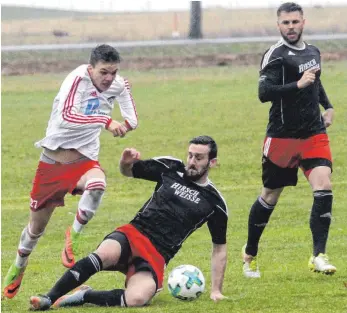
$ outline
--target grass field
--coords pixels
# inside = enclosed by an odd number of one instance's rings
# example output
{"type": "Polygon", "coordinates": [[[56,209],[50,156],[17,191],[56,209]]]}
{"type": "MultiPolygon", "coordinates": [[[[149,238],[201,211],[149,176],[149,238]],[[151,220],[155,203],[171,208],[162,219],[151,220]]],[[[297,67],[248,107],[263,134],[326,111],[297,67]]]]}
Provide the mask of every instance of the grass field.
{"type": "MultiPolygon", "coordinates": [[[[1,23],[2,39],[2,45],[29,44],[68,43],[75,42],[93,42],[164,39],[171,38],[173,31],[178,31],[181,38],[187,38],[190,22],[190,11],[166,12],[142,12],[103,14],[92,13],[88,16],[71,12],[61,11],[47,10],[49,11],[37,10],[40,12],[35,14],[35,9],[22,8],[18,13],[18,9],[4,7],[3,18],[1,23]],[[67,32],[69,36],[61,37],[55,37],[52,32],[56,30],[67,32]],[[6,19],[6,15],[14,17],[6,19]]],[[[277,35],[276,20],[276,8],[256,9],[228,9],[220,7],[203,9],[202,18],[202,30],[204,37],[209,38],[236,36],[256,36],[277,35]]],[[[347,32],[347,23],[343,23],[347,14],[347,6],[339,7],[304,7],[306,20],[306,34],[317,33],[340,33],[347,32]]]]}
{"type": "MultiPolygon", "coordinates": [[[[203,68],[216,66],[253,65],[258,65],[265,50],[269,49],[270,43],[241,43],[239,44],[206,44],[152,47],[146,47],[120,48],[116,46],[122,57],[121,68],[135,70],[146,71],[150,69],[167,68],[174,68],[199,67],[203,68]]],[[[90,49],[78,49],[76,50],[69,50],[14,52],[2,52],[2,56],[1,69],[2,75],[26,75],[42,73],[60,73],[69,71],[83,63],[88,63],[90,54],[90,49]]],[[[332,60],[343,60],[347,59],[347,40],[310,41],[309,43],[320,47],[323,61],[332,60]]]]}
{"type": "MultiPolygon", "coordinates": [[[[188,45],[166,46],[140,47],[115,47],[120,53],[124,61],[131,60],[131,58],[172,57],[189,57],[204,55],[233,54],[253,54],[257,53],[261,54],[274,43],[264,42],[256,43],[238,43],[204,44],[188,45]]],[[[20,61],[23,65],[24,64],[42,61],[49,62],[55,62],[60,59],[67,60],[75,60],[79,62],[88,62],[90,54],[90,48],[86,49],[58,50],[38,51],[34,51],[2,52],[2,62],[16,64],[20,61]]],[[[310,40],[309,43],[317,45],[322,53],[329,52],[338,52],[347,50],[347,40],[310,40]]]]}
{"type": "MultiPolygon", "coordinates": [[[[107,133],[103,133],[100,160],[108,175],[108,187],[102,204],[96,216],[87,227],[84,236],[80,257],[94,250],[105,234],[117,226],[128,222],[151,194],[153,183],[124,178],[118,171],[117,165],[121,151],[126,147],[133,146],[141,151],[143,158],[161,155],[171,155],[185,160],[188,140],[197,135],[208,134],[215,138],[219,146],[219,167],[211,172],[210,177],[219,188],[228,202],[230,215],[228,237],[228,263],[223,292],[230,299],[216,304],[209,299],[210,283],[210,238],[206,226],[198,230],[187,240],[178,254],[169,264],[167,271],[180,264],[188,263],[198,266],[206,276],[207,292],[196,302],[187,303],[176,300],[169,295],[166,287],[153,301],[151,306],[141,309],[128,309],[127,312],[232,312],[236,313],[273,312],[338,313],[347,312],[347,290],[342,283],[347,281],[346,218],[347,127],[346,123],[347,99],[345,91],[345,74],[347,70],[347,62],[325,63],[322,80],[328,94],[336,109],[336,121],[329,131],[334,159],[334,215],[328,248],[329,255],[339,271],[331,277],[314,274],[308,271],[307,262],[311,252],[311,236],[308,224],[310,208],[312,204],[312,193],[301,173],[297,188],[286,189],[262,239],[259,260],[263,277],[258,280],[247,280],[242,276],[240,250],[246,239],[248,212],[261,188],[261,146],[266,125],[269,104],[261,105],[257,98],[257,84],[258,76],[256,67],[225,67],[202,69],[159,70],[146,72],[123,72],[133,84],[133,95],[137,105],[140,123],[139,128],[124,139],[115,139],[107,133]]],[[[18,77],[2,77],[2,278],[6,272],[15,255],[21,230],[26,225],[29,211],[29,192],[40,152],[33,147],[33,143],[44,135],[53,99],[64,75],[35,75],[18,77]]],[[[19,294],[12,300],[2,300],[2,311],[14,313],[27,312],[29,295],[46,292],[64,271],[60,261],[60,254],[64,241],[64,231],[74,218],[78,198],[67,196],[65,208],[58,208],[32,256],[19,294]]],[[[123,284],[123,275],[108,272],[95,275],[88,283],[96,289],[122,288],[123,284]]],[[[122,309],[87,307],[66,309],[60,312],[118,312],[122,309]]],[[[115,118],[119,115],[115,109],[115,118]]]]}

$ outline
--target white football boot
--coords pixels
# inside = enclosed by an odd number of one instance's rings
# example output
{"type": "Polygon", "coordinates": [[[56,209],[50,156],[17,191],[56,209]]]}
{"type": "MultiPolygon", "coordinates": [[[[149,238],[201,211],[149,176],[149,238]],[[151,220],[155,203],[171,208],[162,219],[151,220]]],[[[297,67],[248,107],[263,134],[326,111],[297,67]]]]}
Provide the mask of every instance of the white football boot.
{"type": "Polygon", "coordinates": [[[316,272],[325,274],[329,275],[333,275],[336,271],[336,267],[329,263],[329,260],[327,254],[320,253],[317,257],[312,256],[309,261],[308,266],[310,270],[316,272]]]}
{"type": "Polygon", "coordinates": [[[242,249],[243,269],[244,276],[248,278],[260,278],[261,276],[257,263],[257,256],[251,256],[246,254],[245,251],[246,245],[244,245],[242,249]]]}

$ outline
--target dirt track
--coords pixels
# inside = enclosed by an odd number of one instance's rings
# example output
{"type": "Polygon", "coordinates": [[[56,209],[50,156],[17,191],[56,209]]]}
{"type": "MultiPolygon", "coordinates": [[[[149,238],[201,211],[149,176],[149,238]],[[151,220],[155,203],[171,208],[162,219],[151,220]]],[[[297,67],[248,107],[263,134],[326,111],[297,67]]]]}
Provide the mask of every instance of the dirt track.
{"type": "MultiPolygon", "coordinates": [[[[163,57],[138,57],[128,58],[122,61],[122,67],[131,70],[144,70],[170,68],[206,67],[213,66],[249,65],[256,65],[260,63],[261,56],[260,52],[255,54],[227,54],[209,55],[186,57],[187,56],[163,57]]],[[[11,62],[3,61],[2,64],[2,75],[25,75],[39,73],[48,73],[67,72],[81,64],[80,60],[67,60],[47,61],[43,60],[33,61],[19,60],[17,59],[11,62]]],[[[343,50],[335,53],[322,53],[322,57],[324,61],[335,60],[342,60],[347,59],[347,50],[343,50]]]]}

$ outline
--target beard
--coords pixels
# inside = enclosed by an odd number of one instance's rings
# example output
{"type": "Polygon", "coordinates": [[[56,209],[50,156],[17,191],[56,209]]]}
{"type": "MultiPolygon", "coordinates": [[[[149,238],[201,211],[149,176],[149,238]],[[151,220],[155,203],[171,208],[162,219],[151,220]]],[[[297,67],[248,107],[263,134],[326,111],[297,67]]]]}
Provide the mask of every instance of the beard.
{"type": "Polygon", "coordinates": [[[288,36],[288,34],[283,34],[285,33],[281,32],[282,38],[289,44],[294,45],[300,41],[302,34],[302,29],[300,32],[296,33],[292,32],[291,34],[296,34],[297,36],[297,38],[295,39],[290,39],[286,36],[288,36]]]}
{"type": "Polygon", "coordinates": [[[197,170],[195,167],[185,168],[185,177],[192,181],[197,181],[207,173],[209,169],[209,164],[208,164],[204,167],[200,169],[202,170],[197,170]]]}

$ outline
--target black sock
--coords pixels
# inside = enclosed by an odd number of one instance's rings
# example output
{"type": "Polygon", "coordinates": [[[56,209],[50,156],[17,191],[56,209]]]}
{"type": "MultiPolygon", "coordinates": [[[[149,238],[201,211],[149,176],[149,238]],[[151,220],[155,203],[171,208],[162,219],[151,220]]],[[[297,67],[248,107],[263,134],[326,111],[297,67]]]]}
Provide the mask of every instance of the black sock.
{"type": "Polygon", "coordinates": [[[102,262],[100,258],[97,254],[93,253],[86,257],[80,260],[70,269],[65,272],[63,276],[59,279],[51,290],[47,294],[53,303],[59,298],[82,284],[98,271],[102,270],[102,262]]]}
{"type": "Polygon", "coordinates": [[[331,219],[332,206],[333,196],[331,190],[318,190],[313,193],[314,197],[314,200],[311,212],[310,221],[310,226],[312,234],[313,242],[313,255],[318,257],[319,253],[325,253],[331,219]]]}
{"type": "Polygon", "coordinates": [[[85,293],[84,298],[84,303],[89,303],[101,306],[120,306],[125,307],[127,306],[124,295],[124,290],[122,289],[113,289],[115,290],[105,291],[99,291],[89,290],[85,293]]]}
{"type": "Polygon", "coordinates": [[[276,205],[271,205],[267,203],[259,196],[251,208],[249,216],[248,227],[248,239],[245,253],[254,256],[256,256],[258,252],[258,246],[260,238],[269,220],[275,206],[276,205]]]}

